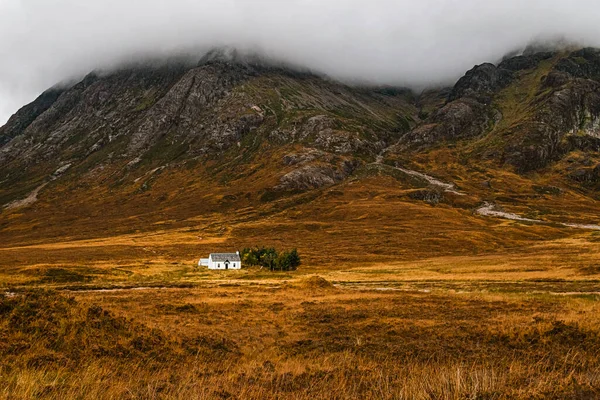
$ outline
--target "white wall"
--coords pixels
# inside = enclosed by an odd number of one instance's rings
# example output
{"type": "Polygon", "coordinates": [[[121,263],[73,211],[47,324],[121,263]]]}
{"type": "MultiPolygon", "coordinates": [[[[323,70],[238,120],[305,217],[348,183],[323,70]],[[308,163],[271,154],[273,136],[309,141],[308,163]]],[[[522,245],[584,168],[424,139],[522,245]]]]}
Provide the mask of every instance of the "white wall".
{"type": "Polygon", "coordinates": [[[209,266],[210,264],[210,260],[208,259],[201,258],[198,263],[198,266],[209,266]]]}
{"type": "MultiPolygon", "coordinates": [[[[225,263],[223,262],[215,262],[211,260],[209,263],[208,268],[212,270],[225,270],[225,263]]],[[[241,269],[241,262],[234,261],[236,262],[230,262],[229,265],[229,269],[241,269]]]]}

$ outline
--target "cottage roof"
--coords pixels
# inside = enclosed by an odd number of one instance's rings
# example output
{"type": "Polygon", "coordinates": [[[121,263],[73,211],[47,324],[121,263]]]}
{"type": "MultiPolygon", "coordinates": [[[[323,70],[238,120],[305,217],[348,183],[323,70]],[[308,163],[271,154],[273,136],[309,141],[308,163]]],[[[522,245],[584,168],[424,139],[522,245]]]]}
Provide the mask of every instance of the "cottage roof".
{"type": "Polygon", "coordinates": [[[222,262],[226,261],[235,262],[239,262],[241,261],[240,257],[238,253],[212,253],[211,252],[210,257],[213,261],[222,262]]]}

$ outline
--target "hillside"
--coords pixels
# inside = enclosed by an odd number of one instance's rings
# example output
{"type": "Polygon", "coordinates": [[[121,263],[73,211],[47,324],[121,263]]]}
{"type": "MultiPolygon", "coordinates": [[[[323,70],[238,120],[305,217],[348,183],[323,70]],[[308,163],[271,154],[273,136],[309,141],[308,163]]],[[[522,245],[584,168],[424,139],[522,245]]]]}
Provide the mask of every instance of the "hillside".
{"type": "MultiPolygon", "coordinates": [[[[283,242],[305,250],[312,262],[319,258],[315,242],[347,249],[341,257],[348,260],[367,252],[375,260],[431,254],[464,254],[524,244],[535,238],[565,237],[590,230],[564,226],[578,224],[596,229],[598,210],[596,189],[599,181],[600,52],[591,48],[573,51],[536,53],[507,58],[498,65],[486,64],[474,67],[450,90],[428,91],[417,95],[406,89],[383,87],[352,87],[306,71],[250,59],[231,58],[216,50],[195,64],[176,60],[150,65],[134,65],[107,73],[93,72],[71,87],[54,87],[17,112],[0,131],[0,203],[4,204],[0,219],[0,237],[6,246],[87,239],[160,231],[166,241],[187,231],[192,236],[220,241],[225,248],[267,242],[283,242]],[[500,213],[529,220],[507,225],[500,213]],[[485,216],[485,205],[496,214],[485,216]]],[[[192,256],[192,246],[213,246],[187,237],[185,256],[192,256]]]]}

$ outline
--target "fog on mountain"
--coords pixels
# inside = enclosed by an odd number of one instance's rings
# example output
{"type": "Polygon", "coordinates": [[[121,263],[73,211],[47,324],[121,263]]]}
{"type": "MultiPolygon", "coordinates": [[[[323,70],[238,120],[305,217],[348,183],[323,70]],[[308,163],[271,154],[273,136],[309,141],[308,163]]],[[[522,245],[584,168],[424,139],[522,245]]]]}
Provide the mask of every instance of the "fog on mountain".
{"type": "Polygon", "coordinates": [[[116,0],[90,1],[60,0],[55,2],[7,0],[0,4],[0,115],[0,121],[5,121],[11,113],[49,87],[59,82],[82,76],[94,69],[110,67],[141,58],[161,58],[183,53],[199,54],[213,47],[230,46],[267,55],[286,62],[307,67],[344,80],[419,87],[453,83],[464,71],[481,62],[498,60],[508,52],[520,49],[532,40],[558,36],[592,45],[597,44],[600,31],[596,19],[598,3],[588,0],[565,2],[556,0],[523,2],[518,0],[480,2],[475,0],[451,1],[400,1],[378,0],[367,2],[355,0],[325,1],[299,0],[285,1],[261,0],[243,1],[239,0],[190,2],[185,0],[163,1],[116,0]]]}

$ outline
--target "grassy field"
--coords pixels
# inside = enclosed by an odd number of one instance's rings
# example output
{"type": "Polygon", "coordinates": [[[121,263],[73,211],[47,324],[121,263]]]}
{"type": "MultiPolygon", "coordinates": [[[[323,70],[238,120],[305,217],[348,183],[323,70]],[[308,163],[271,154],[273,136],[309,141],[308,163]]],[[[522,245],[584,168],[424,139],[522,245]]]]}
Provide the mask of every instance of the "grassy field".
{"type": "Polygon", "coordinates": [[[228,218],[229,223],[220,228],[209,217],[188,219],[184,224],[158,224],[153,230],[93,237],[72,237],[5,240],[0,253],[0,398],[193,399],[351,399],[358,398],[399,399],[591,399],[600,397],[600,236],[596,232],[483,218],[464,208],[405,201],[402,188],[381,191],[381,181],[366,180],[322,193],[322,201],[259,215],[260,209],[228,218]],[[296,272],[272,272],[258,268],[211,272],[195,266],[197,259],[211,251],[230,250],[257,244],[299,248],[304,264],[296,272]]]}
{"type": "Polygon", "coordinates": [[[192,191],[173,195],[167,206],[151,206],[165,193],[175,192],[176,174],[156,182],[151,195],[114,205],[107,190],[107,200],[99,206],[64,195],[65,203],[44,196],[30,208],[0,213],[0,399],[69,398],[112,399],[332,399],[592,399],[600,396],[600,232],[568,228],[552,222],[597,223],[598,203],[557,178],[521,177],[503,169],[494,171],[491,187],[479,184],[492,172],[479,172],[467,164],[457,163],[453,150],[440,150],[432,154],[445,168],[416,156],[411,167],[455,183],[463,195],[443,194],[442,202],[431,204],[410,198],[419,185],[374,166],[340,185],[265,202],[238,194],[239,188],[228,185],[196,201],[192,191]],[[272,272],[256,268],[210,272],[195,265],[210,252],[230,251],[256,245],[274,246],[280,249],[298,248],[304,262],[297,272],[272,272]],[[488,199],[502,205],[506,211],[545,221],[543,225],[478,216],[473,209],[488,199]],[[566,187],[560,194],[538,192],[535,187],[566,187]],[[237,197],[233,206],[222,200],[237,197]]]}
{"type": "Polygon", "coordinates": [[[433,285],[425,289],[332,284],[321,277],[277,279],[266,277],[261,282],[235,281],[212,281],[190,288],[158,288],[93,291],[22,291],[3,297],[0,303],[2,352],[0,397],[11,398],[299,398],[459,399],[464,398],[596,398],[600,392],[599,295],[569,293],[563,296],[511,285],[477,289],[467,285],[460,291],[433,285]]]}

